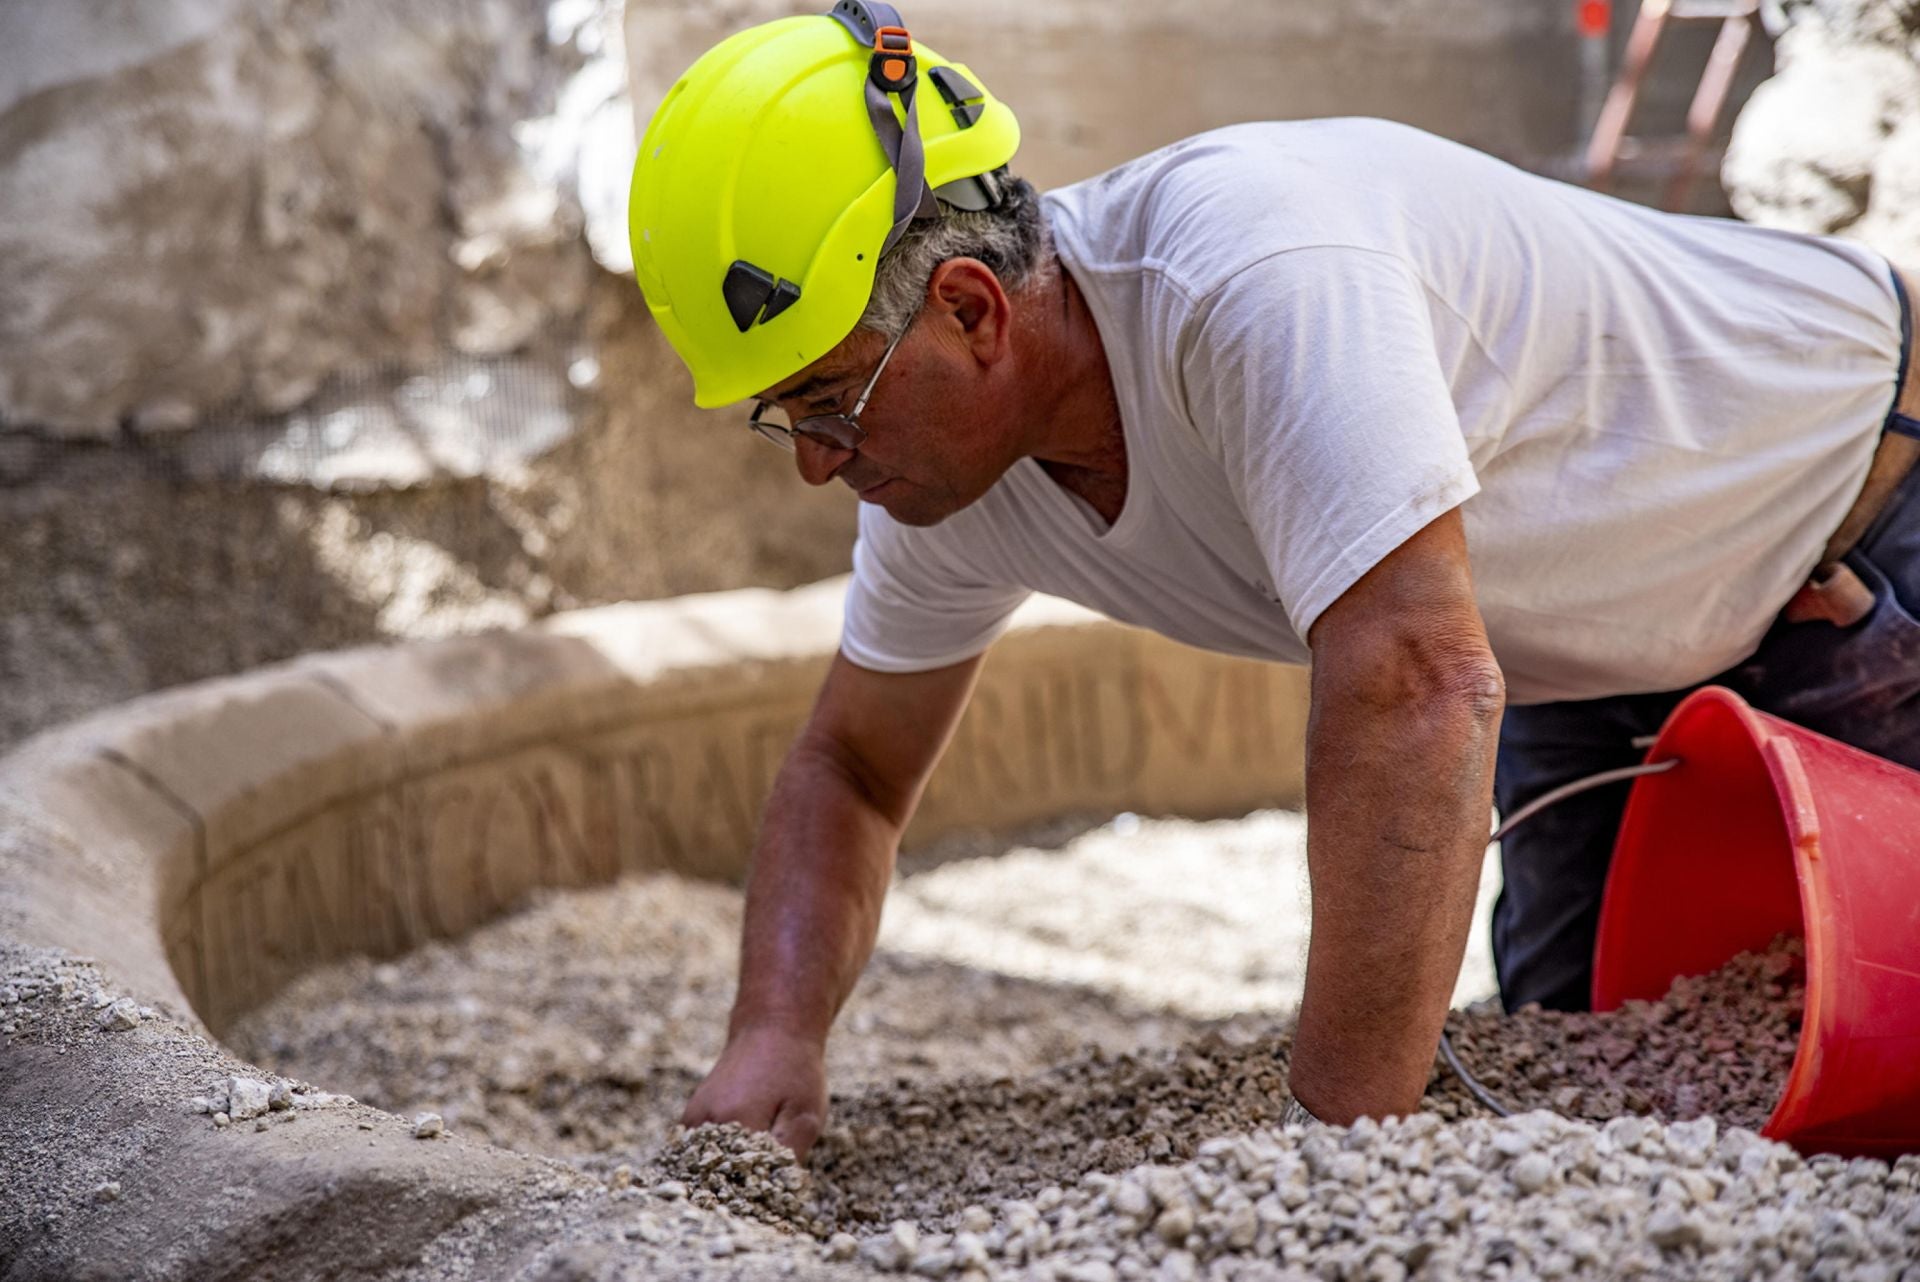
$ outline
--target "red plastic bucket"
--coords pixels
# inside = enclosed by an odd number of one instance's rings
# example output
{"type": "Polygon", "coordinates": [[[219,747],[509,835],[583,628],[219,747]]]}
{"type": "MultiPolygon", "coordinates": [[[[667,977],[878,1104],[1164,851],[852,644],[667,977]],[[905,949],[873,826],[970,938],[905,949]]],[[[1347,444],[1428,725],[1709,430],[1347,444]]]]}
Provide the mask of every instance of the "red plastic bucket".
{"type": "Polygon", "coordinates": [[[1778,933],[1805,935],[1807,969],[1806,1006],[1796,1056],[1779,1102],[1762,1133],[1803,1150],[1884,1156],[1920,1150],[1920,774],[1755,710],[1728,689],[1708,686],[1682,701],[1667,721],[1646,760],[1682,759],[1679,767],[1635,781],[1606,884],[1595,957],[1593,1009],[1609,1010],[1632,998],[1658,999],[1678,976],[1708,973],[1743,951],[1764,949],[1778,933]]]}

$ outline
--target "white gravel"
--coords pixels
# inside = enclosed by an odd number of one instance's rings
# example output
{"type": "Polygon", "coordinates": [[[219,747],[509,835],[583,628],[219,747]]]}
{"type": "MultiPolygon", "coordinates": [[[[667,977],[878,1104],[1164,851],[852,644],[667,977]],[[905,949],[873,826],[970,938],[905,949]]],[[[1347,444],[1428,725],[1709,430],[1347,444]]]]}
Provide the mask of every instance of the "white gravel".
{"type": "MultiPolygon", "coordinates": [[[[1706,1118],[1665,1125],[1629,1116],[1599,1127],[1538,1111],[1503,1120],[1478,1119],[1447,1125],[1431,1113],[1343,1129],[1294,1128],[1210,1139],[1192,1162],[1087,1176],[1076,1186],[1002,1204],[991,1220],[950,1233],[922,1233],[904,1223],[858,1242],[861,1258],[881,1271],[1020,1279],[1307,1277],[1378,1280],[1513,1277],[1821,1278],[1884,1282],[1920,1278],[1920,1158],[1804,1161],[1790,1149],[1706,1118]],[[1300,1271],[1248,1273],[1256,1265],[1300,1271]]],[[[828,1258],[844,1257],[845,1243],[828,1242],[828,1258]]]]}

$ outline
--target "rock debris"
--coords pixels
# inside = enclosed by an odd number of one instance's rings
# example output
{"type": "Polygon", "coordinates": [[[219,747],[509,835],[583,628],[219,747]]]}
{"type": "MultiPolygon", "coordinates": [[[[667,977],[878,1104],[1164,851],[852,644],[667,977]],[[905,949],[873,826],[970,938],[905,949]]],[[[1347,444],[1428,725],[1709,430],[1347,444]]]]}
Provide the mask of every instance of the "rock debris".
{"type": "Polygon", "coordinates": [[[139,1026],[142,1017],[139,1005],[130,998],[121,998],[111,1002],[102,1012],[99,1019],[100,1027],[108,1031],[125,1031],[139,1026]]]}
{"type": "Polygon", "coordinates": [[[292,1114],[296,1110],[327,1107],[352,1103],[350,1096],[316,1090],[306,1081],[269,1080],[240,1075],[230,1075],[215,1082],[206,1093],[189,1101],[190,1111],[211,1115],[216,1126],[226,1126],[232,1122],[259,1118],[271,1112],[292,1114]]]}
{"type": "Polygon", "coordinates": [[[662,1196],[679,1197],[691,1189],[695,1205],[717,1207],[823,1237],[832,1231],[831,1222],[817,1211],[807,1171],[796,1163],[792,1153],[766,1133],[750,1132],[733,1123],[720,1126],[703,1126],[679,1133],[655,1159],[660,1173],[673,1186],[669,1193],[654,1187],[662,1196]]]}
{"type": "Polygon", "coordinates": [[[1571,1014],[1528,1009],[1507,1018],[1493,1002],[1452,1014],[1447,1027],[1457,1053],[1482,1084],[1516,1110],[1540,1108],[1602,1122],[1624,1113],[1653,1113],[1672,1120],[1711,1115],[1728,1124],[1759,1130],[1771,1113],[1798,1047],[1805,981],[1804,945],[1786,938],[1765,952],[1744,954],[1711,976],[1678,978],[1662,1000],[1628,1002],[1619,1012],[1571,1014]]]}
{"type": "Polygon", "coordinates": [[[396,1111],[428,1106],[488,1139],[560,1157],[600,1176],[605,1197],[637,1199],[614,1236],[631,1248],[667,1252],[687,1277],[770,1250],[752,1230],[780,1229],[834,1275],[1090,1282],[1247,1278],[1364,1280],[1613,1276],[1920,1281],[1920,1160],[1807,1158],[1759,1136],[1797,1050],[1805,981],[1803,949],[1791,940],[1608,1014],[1504,1013],[1491,1001],[1451,1013],[1447,1030],[1462,1061],[1516,1116],[1496,1119],[1438,1062],[1419,1115],[1343,1128],[1279,1129],[1291,1032],[1278,1011],[1221,1021],[1145,1009],[1071,985],[1024,984],[882,954],[829,1052],[835,1095],[826,1129],[804,1168],[770,1137],[733,1126],[679,1129],[679,1109],[720,1044],[739,918],[733,891],[660,879],[550,899],[457,945],[313,976],[235,1030],[256,1058],[346,1088],[396,1111]]]}
{"type": "Polygon", "coordinates": [[[1002,1201],[986,1230],[915,1231],[905,1222],[859,1239],[860,1257],[877,1269],[935,1277],[1175,1279],[1246,1276],[1250,1266],[1298,1270],[1252,1276],[1390,1279],[1567,1276],[1895,1278],[1920,1255],[1920,1214],[1915,1214],[1920,1158],[1803,1161],[1793,1150],[1705,1118],[1667,1124],[1626,1116],[1601,1126],[1541,1111],[1503,1119],[1477,1118],[1449,1124],[1432,1113],[1339,1129],[1264,1130],[1207,1140],[1189,1162],[1086,1175],[1068,1187],[1051,1186],[1033,1198],[1002,1201]]]}

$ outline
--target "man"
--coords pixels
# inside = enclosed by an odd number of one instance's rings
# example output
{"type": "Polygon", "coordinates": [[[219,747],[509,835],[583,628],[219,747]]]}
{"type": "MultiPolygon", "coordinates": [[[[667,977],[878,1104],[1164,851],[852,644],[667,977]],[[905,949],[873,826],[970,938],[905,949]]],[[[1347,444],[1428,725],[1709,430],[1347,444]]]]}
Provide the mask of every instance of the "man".
{"type": "MultiPolygon", "coordinates": [[[[1635,745],[1691,687],[1717,679],[1764,707],[1882,754],[1920,766],[1920,479],[1914,421],[1892,411],[1907,357],[1905,300],[1885,261],[1858,246],[1652,212],[1533,176],[1404,127],[1358,120],[1242,125],[1193,138],[1043,198],[1005,171],[1018,137],[1007,107],[904,32],[887,6],[841,3],[830,17],[786,19],[733,36],[691,68],[653,118],[635,173],[633,224],[639,282],[708,406],[757,395],[751,426],[791,450],[808,483],[845,482],[863,501],[841,651],[773,789],[750,881],[740,984],[725,1053],[687,1107],[687,1121],[738,1120],[805,1152],[825,1120],[824,1038],[871,950],[897,841],[969,695],[984,651],[1028,591],[1049,591],[1203,647],[1312,667],[1307,779],[1313,931],[1290,1080],[1297,1109],[1331,1123],[1417,1108],[1463,950],[1492,799],[1507,811],[1559,783],[1638,758],[1635,745]]],[[[1584,1006],[1599,895],[1625,788],[1585,793],[1509,841],[1494,943],[1505,1002],[1584,1006]]]]}

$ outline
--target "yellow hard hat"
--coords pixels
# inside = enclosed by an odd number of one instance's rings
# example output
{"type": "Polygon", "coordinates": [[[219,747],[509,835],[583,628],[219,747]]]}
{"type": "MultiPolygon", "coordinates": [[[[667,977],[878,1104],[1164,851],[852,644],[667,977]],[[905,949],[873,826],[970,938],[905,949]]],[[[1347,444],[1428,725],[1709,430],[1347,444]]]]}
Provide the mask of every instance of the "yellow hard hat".
{"type": "Polygon", "coordinates": [[[636,274],[650,311],[694,377],[696,404],[707,409],[737,401],[785,380],[835,347],[856,325],[870,297],[877,259],[915,220],[938,217],[941,203],[978,210],[999,196],[995,176],[1018,146],[1018,126],[1010,109],[987,92],[967,68],[913,42],[892,5],[842,0],[829,15],[788,18],[748,28],[707,51],[671,88],[646,129],[633,175],[630,226],[636,274]]]}

